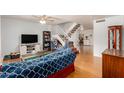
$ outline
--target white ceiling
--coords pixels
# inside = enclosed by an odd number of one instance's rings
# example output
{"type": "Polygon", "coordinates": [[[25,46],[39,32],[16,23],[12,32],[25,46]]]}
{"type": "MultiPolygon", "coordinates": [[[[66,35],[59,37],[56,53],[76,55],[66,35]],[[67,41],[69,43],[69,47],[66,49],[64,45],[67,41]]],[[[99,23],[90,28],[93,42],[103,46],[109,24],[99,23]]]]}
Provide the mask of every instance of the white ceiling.
{"type": "MultiPolygon", "coordinates": [[[[54,17],[59,18],[59,20],[56,20],[49,23],[50,24],[58,24],[66,22],[76,22],[83,25],[83,26],[85,30],[88,29],[92,29],[93,27],[93,20],[96,19],[108,17],[111,15],[48,15],[54,17]]],[[[39,22],[39,19],[36,18],[31,15],[7,15],[4,17],[7,17],[19,19],[27,20],[35,22],[39,22]]]]}

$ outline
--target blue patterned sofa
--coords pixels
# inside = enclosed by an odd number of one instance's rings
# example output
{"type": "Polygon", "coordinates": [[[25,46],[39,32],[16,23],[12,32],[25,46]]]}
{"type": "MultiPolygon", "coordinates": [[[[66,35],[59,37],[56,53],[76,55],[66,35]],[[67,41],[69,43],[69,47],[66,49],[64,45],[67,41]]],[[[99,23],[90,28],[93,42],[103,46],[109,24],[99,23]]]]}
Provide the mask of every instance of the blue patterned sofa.
{"type": "Polygon", "coordinates": [[[47,55],[43,56],[39,58],[34,59],[25,61],[26,62],[18,62],[14,63],[4,64],[2,68],[2,73],[0,74],[0,78],[44,78],[48,77],[53,74],[59,72],[61,70],[62,70],[67,67],[71,64],[73,64],[74,61],[76,57],[76,54],[69,48],[63,48],[63,49],[56,51],[47,55]]]}

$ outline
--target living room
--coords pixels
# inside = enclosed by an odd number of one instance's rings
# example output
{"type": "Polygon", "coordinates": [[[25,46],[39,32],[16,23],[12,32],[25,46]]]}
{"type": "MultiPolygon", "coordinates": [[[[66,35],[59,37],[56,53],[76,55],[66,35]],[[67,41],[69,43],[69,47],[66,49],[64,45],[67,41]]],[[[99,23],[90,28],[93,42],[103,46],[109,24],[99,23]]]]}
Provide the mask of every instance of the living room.
{"type": "Polygon", "coordinates": [[[37,51],[40,50],[42,51],[43,49],[43,31],[50,31],[51,36],[53,36],[57,34],[62,34],[62,36],[64,32],[62,28],[61,27],[61,26],[65,27],[63,26],[69,26],[70,24],[70,28],[69,27],[63,28],[66,29],[70,29],[72,25],[72,26],[76,24],[77,23],[71,22],[66,22],[65,24],[57,25],[59,22],[58,23],[56,22],[50,22],[53,24],[45,24],[45,25],[40,23],[39,20],[39,18],[37,18],[30,16],[1,16],[1,41],[2,45],[1,49],[2,57],[3,59],[5,55],[8,55],[15,52],[20,52],[21,47],[23,41],[21,40],[23,36],[21,35],[37,35],[36,38],[38,39],[34,41],[38,41],[34,43],[40,46],[39,47],[38,49],[37,47],[37,51]],[[21,18],[22,17],[24,18],[21,18]]]}
{"type": "Polygon", "coordinates": [[[101,93],[99,92],[106,93],[106,92],[113,93],[120,93],[124,91],[123,87],[124,79],[124,37],[124,0],[73,0],[10,0],[0,0],[0,93],[40,93],[48,93],[101,93]]]}
{"type": "MultiPolygon", "coordinates": [[[[64,19],[44,15],[42,16],[32,16],[24,15],[26,16],[12,15],[5,15],[1,16],[1,60],[3,60],[2,63],[4,65],[16,64],[22,64],[24,60],[25,61],[29,61],[33,59],[37,59],[45,55],[49,54],[57,49],[57,50],[63,46],[64,46],[66,42],[63,42],[68,38],[64,37],[63,36],[63,35],[67,36],[66,34],[70,35],[70,36],[69,39],[74,41],[75,46],[77,43],[77,37],[81,28],[81,27],[78,23],[67,21],[64,19]],[[69,29],[73,31],[72,33],[78,33],[72,36],[69,34],[72,34],[69,32],[65,33],[61,27],[62,27],[67,30],[69,29]],[[57,38],[58,39],[57,43],[58,43],[57,45],[51,43],[51,39],[53,40],[57,38]],[[40,22],[44,20],[48,23],[46,24],[40,22]],[[50,21],[52,24],[49,23],[49,19],[50,21]],[[52,23],[51,21],[52,19],[52,23]],[[55,23],[54,21],[55,19],[55,23]],[[59,35],[59,39],[58,37],[59,35]],[[60,37],[61,35],[61,39],[60,37]],[[46,47],[45,45],[46,43],[46,47]],[[54,47],[52,46],[54,45],[54,47]],[[59,40],[59,43],[58,42],[59,40]]],[[[72,57],[73,57],[72,61],[73,60],[75,56],[73,53],[72,57]]],[[[3,65],[2,70],[3,72],[4,67],[3,65]]],[[[10,70],[12,71],[12,69],[7,68],[10,70]]],[[[65,55],[66,53],[68,51],[65,51],[65,55]]],[[[58,70],[57,68],[53,70],[58,70]]],[[[78,45],[77,48],[79,47],[78,45]]],[[[63,64],[66,65],[68,64],[63,64]]],[[[8,74],[8,69],[7,72],[8,74]]],[[[73,68],[72,70],[74,70],[73,68]]],[[[5,77],[5,74],[4,75],[5,77]]]]}
{"type": "MultiPolygon", "coordinates": [[[[79,51],[79,44],[77,42],[79,42],[79,34],[84,33],[82,32],[88,33],[93,30],[93,25],[92,21],[94,20],[89,20],[93,17],[89,16],[58,16],[58,19],[59,20],[50,21],[52,22],[48,22],[45,25],[40,23],[40,19],[35,17],[36,16],[11,16],[7,15],[5,16],[1,16],[1,44],[2,42],[1,47],[2,58],[4,58],[4,56],[14,52],[20,52],[21,40],[21,35],[24,34],[32,34],[37,35],[38,40],[37,41],[38,44],[40,44],[40,49],[43,50],[43,31],[50,31],[52,37],[57,34],[66,35],[68,33],[69,35],[69,30],[70,30],[77,24],[81,24],[80,29],[79,27],[78,32],[75,32],[73,36],[74,37],[69,39],[71,40],[76,42],[74,44],[77,46],[77,47],[79,51]],[[88,31],[89,29],[90,31],[88,31]],[[77,41],[76,39],[77,37],[77,41]],[[83,21],[85,22],[82,22],[83,21]],[[77,33],[77,36],[76,34],[77,33]]],[[[102,18],[105,16],[94,16],[94,17],[98,18],[102,18]]],[[[89,44],[92,45],[93,43],[93,38],[91,38],[92,42],[89,44]]],[[[84,43],[84,45],[89,45],[88,42],[84,43]]],[[[57,18],[56,18],[57,16],[55,16],[56,20],[57,18]]],[[[91,32],[92,34],[93,36],[93,32],[91,32]]],[[[85,41],[87,41],[86,39],[85,41]]]]}
{"type": "MultiPolygon", "coordinates": [[[[1,17],[1,34],[0,32],[1,38],[1,49],[0,47],[1,53],[1,61],[3,65],[14,64],[19,64],[24,66],[23,61],[27,61],[27,63],[33,60],[33,61],[44,60],[45,56],[49,56],[48,59],[51,60],[49,57],[53,56],[54,52],[58,51],[62,50],[63,56],[63,61],[65,58],[65,60],[71,57],[72,55],[72,59],[67,62],[73,63],[74,61],[74,64],[68,64],[69,68],[65,70],[64,71],[65,73],[69,69],[72,69],[67,73],[64,76],[71,78],[74,77],[78,78],[79,77],[102,77],[102,54],[105,49],[109,48],[108,45],[108,33],[107,31],[109,26],[115,26],[124,25],[122,20],[124,20],[124,16],[98,15],[100,16],[94,15],[54,15],[50,16],[44,15],[39,16],[38,14],[37,16],[31,15],[4,15],[2,16],[1,17]],[[63,48],[67,47],[66,44],[67,42],[71,43],[68,46],[72,49],[75,54],[72,54],[69,49],[65,51],[63,48]],[[80,44],[80,36],[84,37],[83,38],[83,43],[81,42],[83,44],[80,44]],[[69,50],[70,56],[70,57],[65,53],[69,50]],[[74,70],[75,67],[75,72],[74,70]]],[[[15,76],[15,68],[13,71],[12,76],[11,74],[12,69],[8,69],[7,75],[5,74],[1,77],[7,77],[7,76],[11,75],[10,77],[17,77],[16,75],[20,69],[16,69],[17,72],[15,76]]],[[[117,50],[121,48],[123,51],[124,47],[124,43],[123,42],[117,44],[117,50]]],[[[122,30],[120,41],[118,39],[117,42],[123,41],[124,37],[123,36],[124,34],[122,30]]],[[[115,48],[112,42],[110,42],[110,48],[115,48]]],[[[37,76],[34,74],[30,74],[29,77],[33,77],[37,76]]],[[[31,73],[31,71],[29,72],[25,72],[25,68],[22,72],[27,73],[31,73]]],[[[61,69],[55,68],[52,73],[56,71],[56,69],[59,70],[61,69]]],[[[45,74],[43,77],[48,77],[45,72],[45,74]]],[[[34,63],[35,63],[31,62],[31,68],[34,63]]],[[[19,77],[28,77],[23,75],[19,77]]],[[[57,60],[57,56],[55,56],[56,58],[55,59],[57,60]]],[[[62,63],[65,65],[67,64],[62,63]]]]}

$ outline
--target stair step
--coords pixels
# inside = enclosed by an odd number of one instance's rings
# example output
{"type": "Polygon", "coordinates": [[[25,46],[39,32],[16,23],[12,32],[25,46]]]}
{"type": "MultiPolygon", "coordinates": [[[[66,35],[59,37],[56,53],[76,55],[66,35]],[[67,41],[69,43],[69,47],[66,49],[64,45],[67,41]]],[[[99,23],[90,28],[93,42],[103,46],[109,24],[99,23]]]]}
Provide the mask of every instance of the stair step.
{"type": "Polygon", "coordinates": [[[68,35],[70,38],[72,34],[75,33],[80,26],[80,24],[78,24],[74,26],[72,30],[68,33],[68,35]]]}

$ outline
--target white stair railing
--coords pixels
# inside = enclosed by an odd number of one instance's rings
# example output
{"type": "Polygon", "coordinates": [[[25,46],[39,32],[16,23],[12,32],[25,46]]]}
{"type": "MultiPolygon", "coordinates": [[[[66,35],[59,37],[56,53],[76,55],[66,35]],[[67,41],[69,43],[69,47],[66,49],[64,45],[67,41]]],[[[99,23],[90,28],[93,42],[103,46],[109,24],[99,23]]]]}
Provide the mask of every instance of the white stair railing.
{"type": "Polygon", "coordinates": [[[64,39],[63,41],[61,37],[60,39],[60,36],[56,34],[57,35],[53,35],[53,38],[56,38],[58,41],[59,39],[59,41],[62,45],[63,47],[65,44],[64,39]]]}
{"type": "Polygon", "coordinates": [[[68,36],[71,37],[75,32],[79,30],[80,26],[80,24],[78,24],[74,26],[72,30],[68,33],[68,36]]]}

